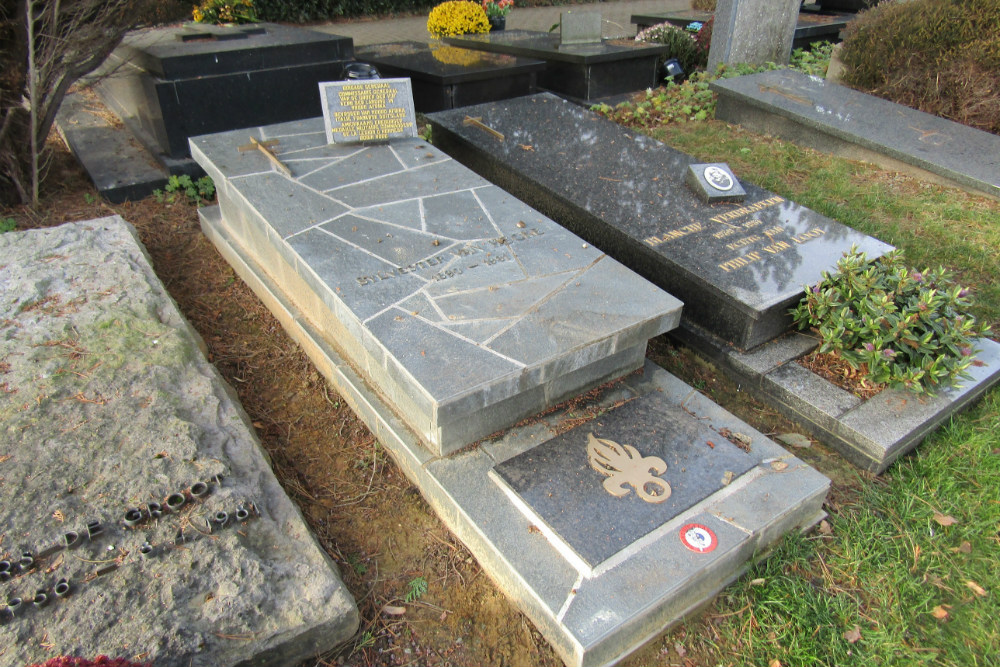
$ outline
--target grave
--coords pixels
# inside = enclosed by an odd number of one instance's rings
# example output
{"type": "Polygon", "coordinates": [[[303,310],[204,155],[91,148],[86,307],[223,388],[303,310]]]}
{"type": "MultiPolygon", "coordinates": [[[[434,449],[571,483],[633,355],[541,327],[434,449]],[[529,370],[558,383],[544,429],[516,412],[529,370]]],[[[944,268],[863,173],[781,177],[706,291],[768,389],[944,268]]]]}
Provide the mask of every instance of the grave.
{"type": "Polygon", "coordinates": [[[657,61],[668,49],[663,45],[638,43],[633,40],[604,40],[597,43],[562,44],[559,34],[521,30],[507,30],[500,32],[484,34],[470,34],[444,38],[445,42],[455,46],[546,61],[545,69],[539,74],[538,87],[584,102],[641,90],[658,84],[657,61]]]}
{"type": "Polygon", "coordinates": [[[716,118],[745,126],[754,131],[771,134],[822,151],[849,158],[869,161],[887,168],[914,173],[934,181],[1000,198],[1000,138],[995,135],[854,90],[826,80],[789,70],[780,70],[713,82],[711,86],[718,94],[716,118]]]}
{"type": "Polygon", "coordinates": [[[358,610],[329,559],[278,482],[246,416],[232,392],[198,348],[203,345],[158,280],[131,226],[116,216],[45,229],[0,234],[0,317],[5,331],[0,341],[0,409],[4,446],[0,455],[0,520],[4,537],[0,552],[0,663],[14,667],[44,662],[55,656],[122,656],[163,667],[232,667],[250,664],[276,667],[305,661],[352,637],[359,624],[358,610]]]}
{"type": "Polygon", "coordinates": [[[611,665],[712,597],[785,533],[818,522],[830,481],[642,356],[648,338],[677,324],[679,302],[416,137],[327,145],[327,129],[336,139],[346,100],[334,89],[324,90],[329,124],[318,119],[259,128],[252,134],[274,154],[236,151],[247,131],[193,138],[191,151],[219,184],[220,206],[200,210],[204,232],[368,426],[450,529],[463,541],[502,590],[526,613],[569,666],[611,665]],[[537,412],[561,398],[575,397],[572,407],[558,406],[511,426],[521,415],[537,412]],[[580,391],[611,378],[580,398],[580,391]],[[433,410],[414,403],[438,401],[433,410]]]}
{"type": "MultiPolygon", "coordinates": [[[[791,48],[804,48],[815,42],[822,41],[838,42],[840,33],[854,17],[850,14],[834,13],[817,13],[800,11],[797,18],[791,48]]],[[[706,23],[715,13],[697,10],[681,10],[672,12],[655,12],[631,15],[630,22],[636,25],[638,32],[653,25],[668,22],[679,27],[685,28],[692,23],[706,23]]]]}
{"type": "Polygon", "coordinates": [[[385,143],[329,144],[320,118],[259,129],[228,132],[192,139],[192,154],[215,181],[226,232],[300,302],[316,323],[435,454],[448,453],[588,388],[640,367],[648,339],[677,325],[681,303],[548,219],[480,178],[416,136],[385,143]],[[277,141],[272,148],[291,175],[278,172],[260,151],[238,152],[252,137],[262,142],[277,141]],[[622,303],[622,292],[634,297],[622,303]]]}
{"type": "Polygon", "coordinates": [[[503,54],[468,49],[442,44],[423,44],[416,42],[396,42],[356,48],[356,55],[359,59],[375,65],[382,76],[411,78],[415,110],[419,112],[431,112],[536,93],[537,76],[545,67],[544,61],[503,54]]]}
{"type": "Polygon", "coordinates": [[[891,247],[745,181],[743,201],[706,204],[701,191],[685,183],[694,159],[642,135],[635,135],[614,123],[546,93],[514,100],[430,115],[436,145],[685,301],[683,323],[671,333],[709,358],[861,467],[880,473],[944,421],[977,398],[1000,379],[1000,345],[984,338],[972,380],[929,400],[901,391],[887,391],[863,402],[793,362],[818,347],[816,339],[798,334],[784,335],[791,323],[787,310],[801,299],[803,286],[818,282],[824,270],[833,270],[842,253],[855,246],[874,258],[891,247]],[[466,114],[478,117],[485,126],[505,137],[503,141],[461,121],[466,114]],[[553,169],[553,162],[570,167],[553,169]]]}
{"type": "Polygon", "coordinates": [[[747,194],[743,202],[706,203],[683,183],[692,158],[547,93],[431,115],[435,143],[464,163],[685,301],[684,318],[745,351],[772,339],[790,328],[788,308],[799,301],[804,285],[818,280],[821,271],[834,269],[843,252],[855,245],[875,257],[890,247],[750,183],[741,183],[747,194]],[[477,127],[463,124],[464,116],[481,117],[483,123],[507,138],[502,142],[477,127]]]}

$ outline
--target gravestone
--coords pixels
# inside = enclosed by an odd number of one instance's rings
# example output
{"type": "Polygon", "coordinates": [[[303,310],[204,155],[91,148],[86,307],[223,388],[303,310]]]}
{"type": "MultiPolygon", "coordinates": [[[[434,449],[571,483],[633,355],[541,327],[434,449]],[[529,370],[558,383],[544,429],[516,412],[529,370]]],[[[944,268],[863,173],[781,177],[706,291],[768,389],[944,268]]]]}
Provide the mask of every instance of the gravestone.
{"type": "Polygon", "coordinates": [[[633,40],[604,40],[597,43],[561,44],[558,34],[520,30],[507,30],[483,35],[471,34],[443,38],[446,43],[460,47],[541,60],[546,63],[545,69],[539,76],[539,87],[581,101],[587,101],[641,90],[658,84],[657,64],[660,56],[666,53],[668,47],[658,44],[638,43],[633,40]]]}
{"type": "Polygon", "coordinates": [[[351,638],[359,625],[358,610],[330,560],[271,471],[267,457],[235,396],[200,350],[201,341],[164,290],[131,226],[116,216],[37,230],[0,234],[0,322],[0,421],[3,431],[0,453],[0,647],[0,664],[12,667],[44,663],[53,656],[122,656],[163,667],[281,666],[305,661],[351,638]]]}
{"type": "Polygon", "coordinates": [[[731,65],[741,63],[759,65],[769,62],[784,64],[788,62],[799,13],[800,0],[717,0],[708,65],[708,71],[714,71],[719,64],[731,65]]]}
{"type": "Polygon", "coordinates": [[[130,32],[103,67],[110,74],[97,85],[103,100],[154,156],[161,156],[167,166],[189,157],[188,138],[200,134],[317,116],[321,113],[315,86],[321,81],[341,79],[344,65],[353,59],[352,39],[290,26],[267,23],[235,26],[218,26],[189,23],[174,27],[145,29],[130,32]]]}
{"type": "Polygon", "coordinates": [[[740,349],[750,349],[781,335],[791,324],[788,308],[801,299],[803,286],[818,281],[822,271],[834,269],[843,252],[856,245],[874,258],[890,247],[751,183],[742,183],[747,198],[735,203],[706,203],[683,181],[693,158],[551,95],[538,95],[430,115],[436,143],[455,157],[685,301],[684,319],[740,349]],[[505,136],[501,142],[462,122],[464,115],[475,115],[505,136]]]}
{"type": "Polygon", "coordinates": [[[590,387],[640,367],[648,338],[675,327],[681,303],[545,217],[467,170],[419,138],[403,138],[375,145],[329,144],[320,118],[252,130],[223,133],[192,139],[192,154],[216,183],[225,233],[301,302],[312,319],[435,454],[448,453],[590,387]],[[285,175],[258,151],[238,151],[251,137],[270,146],[290,175],[285,175]]]}
{"type": "Polygon", "coordinates": [[[717,118],[840,156],[873,162],[887,168],[914,172],[925,178],[1000,198],[1000,137],[980,130],[873,96],[826,80],[790,70],[779,70],[712,82],[712,89],[718,93],[717,118]]]}
{"type": "Polygon", "coordinates": [[[425,113],[520,96],[536,92],[538,73],[545,68],[544,61],[462,48],[445,44],[423,44],[416,42],[394,42],[356,48],[356,57],[376,66],[384,77],[407,77],[411,80],[415,111],[425,113]]]}

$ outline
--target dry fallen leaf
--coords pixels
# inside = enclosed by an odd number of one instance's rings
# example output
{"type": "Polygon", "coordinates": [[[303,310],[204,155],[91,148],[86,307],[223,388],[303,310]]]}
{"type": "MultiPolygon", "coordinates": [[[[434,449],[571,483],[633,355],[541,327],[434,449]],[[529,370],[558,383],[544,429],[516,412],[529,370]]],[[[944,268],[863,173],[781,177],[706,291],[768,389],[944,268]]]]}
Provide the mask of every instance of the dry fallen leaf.
{"type": "Polygon", "coordinates": [[[971,543],[967,541],[963,541],[957,549],[958,553],[970,554],[972,550],[971,543]]]}
{"type": "Polygon", "coordinates": [[[754,579],[749,582],[751,586],[759,586],[764,585],[766,580],[763,578],[758,578],[754,579]]]}
{"type": "Polygon", "coordinates": [[[821,534],[826,535],[832,535],[832,528],[828,521],[822,520],[819,525],[818,529],[821,534]]]}
{"type": "Polygon", "coordinates": [[[731,471],[725,471],[725,472],[720,482],[725,486],[730,484],[733,480],[736,475],[731,471]]]}
{"type": "Polygon", "coordinates": [[[679,642],[675,642],[674,649],[678,656],[682,658],[686,656],[687,651],[683,644],[679,642]]]}
{"type": "Polygon", "coordinates": [[[404,607],[389,605],[385,605],[382,610],[383,613],[387,615],[396,616],[402,615],[406,613],[406,608],[404,607]]]}
{"type": "Polygon", "coordinates": [[[769,662],[768,667],[782,667],[782,663],[777,659],[773,659],[769,662]]]}
{"type": "Polygon", "coordinates": [[[811,447],[812,443],[811,439],[804,435],[797,433],[778,434],[775,439],[789,446],[800,448],[807,448],[811,447]]]}
{"type": "Polygon", "coordinates": [[[849,630],[844,633],[844,637],[849,643],[853,644],[857,642],[861,639],[861,631],[859,626],[855,625],[853,629],[849,630]]]}
{"type": "Polygon", "coordinates": [[[987,591],[975,582],[971,580],[966,581],[966,586],[975,593],[978,597],[983,597],[987,596],[987,591]]]}
{"type": "Polygon", "coordinates": [[[953,517],[949,515],[945,515],[939,512],[934,512],[933,519],[940,525],[944,527],[950,526],[959,522],[953,517]]]}
{"type": "Polygon", "coordinates": [[[776,471],[782,471],[788,468],[788,463],[781,461],[775,461],[771,463],[771,467],[776,471]]]}
{"type": "Polygon", "coordinates": [[[933,609],[931,613],[936,619],[941,620],[947,620],[949,616],[948,608],[949,610],[952,605],[938,605],[933,609]]]}

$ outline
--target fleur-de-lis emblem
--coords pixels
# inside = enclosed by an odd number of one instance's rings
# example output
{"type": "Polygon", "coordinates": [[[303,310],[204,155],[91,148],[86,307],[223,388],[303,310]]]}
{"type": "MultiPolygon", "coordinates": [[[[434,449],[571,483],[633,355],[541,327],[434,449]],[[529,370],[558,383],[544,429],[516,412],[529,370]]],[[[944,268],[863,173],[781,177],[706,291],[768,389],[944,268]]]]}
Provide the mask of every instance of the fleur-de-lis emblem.
{"type": "Polygon", "coordinates": [[[653,456],[643,457],[634,446],[621,445],[611,440],[596,438],[592,432],[588,437],[587,453],[590,465],[594,470],[607,476],[603,483],[604,488],[615,497],[626,496],[630,490],[627,485],[631,486],[642,500],[649,503],[662,503],[671,496],[671,487],[666,481],[656,476],[664,473],[667,469],[666,463],[658,457],[653,456]]]}

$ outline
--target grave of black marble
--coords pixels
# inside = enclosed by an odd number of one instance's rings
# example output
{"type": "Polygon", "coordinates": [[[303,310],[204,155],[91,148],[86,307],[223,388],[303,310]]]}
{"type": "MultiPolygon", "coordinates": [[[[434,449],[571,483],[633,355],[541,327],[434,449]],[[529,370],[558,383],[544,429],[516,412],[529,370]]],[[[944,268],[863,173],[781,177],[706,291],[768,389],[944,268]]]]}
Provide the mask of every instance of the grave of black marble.
{"type": "Polygon", "coordinates": [[[417,112],[431,112],[536,93],[537,77],[546,65],[540,60],[469,49],[443,44],[424,44],[416,42],[396,42],[356,48],[356,57],[375,65],[383,76],[411,78],[414,106],[417,112]]]}
{"type": "Polygon", "coordinates": [[[787,310],[801,298],[803,286],[820,280],[822,271],[834,269],[843,252],[856,245],[873,257],[884,253],[890,246],[745,181],[746,198],[743,202],[707,204],[685,184],[685,172],[695,160],[654,140],[633,133],[602,117],[547,93],[430,115],[436,144],[477,171],[685,301],[684,318],[740,349],[749,349],[775,338],[791,326],[787,310]],[[503,142],[462,120],[467,115],[481,117],[483,123],[504,136],[503,142]]]}
{"type": "Polygon", "coordinates": [[[187,138],[200,134],[317,116],[321,113],[316,83],[341,79],[344,65],[354,57],[352,39],[295,27],[266,23],[236,26],[216,26],[195,24],[130,31],[102,68],[112,73],[97,86],[103,99],[153,155],[179,161],[189,156],[187,138]]]}
{"type": "Polygon", "coordinates": [[[415,114],[409,78],[385,79],[381,78],[361,81],[325,82],[318,84],[324,119],[324,127],[328,143],[352,143],[374,141],[386,141],[396,138],[413,137],[417,135],[415,114]]]}
{"type": "Polygon", "coordinates": [[[560,34],[518,30],[508,30],[484,35],[472,34],[444,38],[446,43],[465,48],[506,54],[545,61],[545,69],[539,76],[539,87],[581,101],[590,101],[600,98],[641,90],[657,84],[657,60],[667,49],[665,45],[638,43],[632,40],[603,40],[598,43],[561,44],[560,34]]]}
{"type": "Polygon", "coordinates": [[[853,159],[861,159],[904,171],[915,171],[922,176],[1000,198],[1000,137],[968,126],[898,104],[816,77],[790,70],[779,70],[712,82],[711,87],[718,93],[717,118],[817,149],[853,159]]]}
{"type": "Polygon", "coordinates": [[[681,303],[545,217],[488,183],[419,138],[405,138],[374,145],[328,144],[322,121],[314,119],[247,131],[235,131],[192,139],[192,153],[217,184],[224,231],[304,303],[308,313],[434,453],[448,453],[591,386],[635,369],[642,363],[646,340],[677,325],[681,303]],[[258,151],[237,151],[251,137],[269,146],[290,175],[286,175],[258,151]]]}

